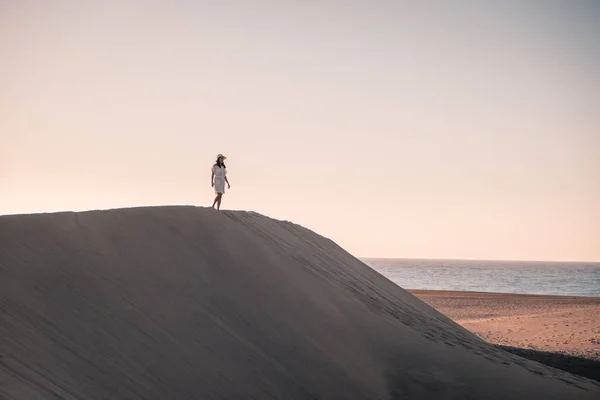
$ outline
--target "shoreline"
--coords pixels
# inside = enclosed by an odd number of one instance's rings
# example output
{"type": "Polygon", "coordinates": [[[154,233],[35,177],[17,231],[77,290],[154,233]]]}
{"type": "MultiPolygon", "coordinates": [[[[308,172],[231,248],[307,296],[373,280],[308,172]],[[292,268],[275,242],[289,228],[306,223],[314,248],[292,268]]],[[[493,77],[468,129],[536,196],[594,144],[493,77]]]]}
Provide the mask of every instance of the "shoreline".
{"type": "Polygon", "coordinates": [[[469,291],[441,290],[417,289],[404,289],[417,296],[420,295],[453,295],[457,297],[472,297],[472,295],[507,297],[521,297],[544,298],[581,299],[591,299],[600,300],[600,296],[590,296],[568,295],[540,294],[517,293],[495,292],[469,291]]]}
{"type": "Polygon", "coordinates": [[[521,356],[558,368],[583,375],[600,381],[600,297],[523,294],[430,290],[407,290],[413,295],[447,316],[482,339],[521,356]]]}

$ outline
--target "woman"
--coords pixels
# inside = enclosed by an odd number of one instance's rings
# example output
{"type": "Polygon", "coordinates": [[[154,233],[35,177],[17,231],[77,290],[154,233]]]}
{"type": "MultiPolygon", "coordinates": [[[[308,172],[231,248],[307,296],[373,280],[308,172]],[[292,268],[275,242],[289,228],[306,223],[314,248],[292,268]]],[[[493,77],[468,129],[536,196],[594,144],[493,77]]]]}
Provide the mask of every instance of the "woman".
{"type": "Polygon", "coordinates": [[[212,168],[211,181],[211,186],[215,188],[216,197],[215,198],[212,207],[217,206],[217,209],[220,209],[221,202],[222,196],[225,192],[225,183],[227,183],[228,189],[230,189],[230,185],[226,175],[227,173],[226,167],[224,163],[226,157],[221,154],[219,154],[215,163],[212,168]]]}

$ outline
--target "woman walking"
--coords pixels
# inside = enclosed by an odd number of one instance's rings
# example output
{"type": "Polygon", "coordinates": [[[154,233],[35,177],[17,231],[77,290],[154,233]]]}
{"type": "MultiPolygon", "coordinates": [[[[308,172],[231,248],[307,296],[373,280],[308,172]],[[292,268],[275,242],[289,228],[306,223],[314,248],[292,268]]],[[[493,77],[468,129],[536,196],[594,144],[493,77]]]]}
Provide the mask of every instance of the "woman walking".
{"type": "Polygon", "coordinates": [[[227,183],[228,190],[230,189],[230,185],[226,175],[227,173],[226,167],[224,163],[226,157],[221,154],[220,153],[217,157],[216,163],[212,167],[211,182],[211,186],[214,187],[216,196],[213,203],[212,207],[219,209],[221,204],[222,196],[225,192],[225,183],[227,183]]]}

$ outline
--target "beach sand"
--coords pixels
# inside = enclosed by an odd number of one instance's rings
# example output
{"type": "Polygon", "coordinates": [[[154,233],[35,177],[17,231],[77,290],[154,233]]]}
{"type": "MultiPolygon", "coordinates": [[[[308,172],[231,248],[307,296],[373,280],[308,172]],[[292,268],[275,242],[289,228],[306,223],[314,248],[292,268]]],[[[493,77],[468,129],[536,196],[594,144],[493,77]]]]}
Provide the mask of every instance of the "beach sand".
{"type": "Polygon", "coordinates": [[[293,223],[270,219],[255,213],[212,210],[194,207],[152,207],[91,212],[0,216],[0,400],[49,399],[349,399],[523,399],[529,400],[600,399],[600,383],[524,359],[487,343],[365,265],[330,240],[293,223]]]}
{"type": "Polygon", "coordinates": [[[506,294],[466,292],[410,290],[413,294],[489,343],[536,351],[562,354],[600,362],[600,297],[584,297],[506,294]]]}

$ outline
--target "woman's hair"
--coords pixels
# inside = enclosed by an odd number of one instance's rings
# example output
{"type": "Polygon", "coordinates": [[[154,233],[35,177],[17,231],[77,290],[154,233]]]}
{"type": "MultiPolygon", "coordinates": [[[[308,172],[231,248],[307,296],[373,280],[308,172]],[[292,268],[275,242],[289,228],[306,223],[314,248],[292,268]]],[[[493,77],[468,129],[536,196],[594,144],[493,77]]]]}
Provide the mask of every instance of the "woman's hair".
{"type": "Polygon", "coordinates": [[[218,165],[216,166],[226,168],[225,164],[221,160],[221,158],[217,158],[215,165],[218,165]]]}

